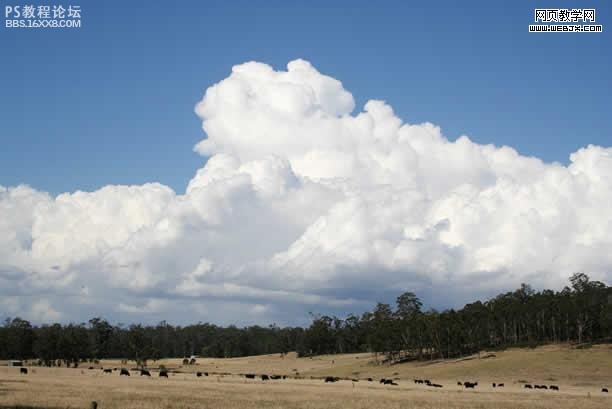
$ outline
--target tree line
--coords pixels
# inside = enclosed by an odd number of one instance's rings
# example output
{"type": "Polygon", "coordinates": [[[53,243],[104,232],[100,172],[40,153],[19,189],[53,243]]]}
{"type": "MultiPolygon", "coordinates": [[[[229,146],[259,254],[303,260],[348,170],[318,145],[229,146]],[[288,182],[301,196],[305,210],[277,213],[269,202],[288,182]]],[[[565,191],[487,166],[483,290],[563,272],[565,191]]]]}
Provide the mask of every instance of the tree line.
{"type": "Polygon", "coordinates": [[[0,359],[35,359],[45,365],[77,365],[81,362],[107,358],[131,359],[145,365],[148,360],[196,355],[210,357],[235,357],[296,351],[301,356],[343,353],[372,352],[383,361],[399,362],[405,360],[454,358],[471,354],[486,349],[498,349],[514,346],[534,346],[546,343],[584,343],[612,341],[612,288],[599,281],[592,281],[586,274],[578,273],[570,277],[570,285],[559,291],[546,290],[536,291],[524,283],[518,290],[501,294],[484,302],[476,301],[456,310],[424,310],[421,300],[412,292],[406,292],[397,297],[395,306],[379,302],[372,310],[359,315],[351,314],[344,318],[312,314],[312,322],[308,328],[271,326],[225,327],[204,323],[185,326],[174,326],[164,321],[154,325],[114,325],[99,317],[83,323],[33,325],[22,318],[7,318],[0,330],[0,359]]]}

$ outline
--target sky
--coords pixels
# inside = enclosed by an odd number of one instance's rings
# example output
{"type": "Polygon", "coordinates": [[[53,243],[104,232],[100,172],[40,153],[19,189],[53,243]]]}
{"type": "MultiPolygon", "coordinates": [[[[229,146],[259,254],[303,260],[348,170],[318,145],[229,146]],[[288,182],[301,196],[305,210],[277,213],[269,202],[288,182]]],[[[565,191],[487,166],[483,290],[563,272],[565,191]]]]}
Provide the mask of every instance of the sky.
{"type": "Polygon", "coordinates": [[[571,272],[584,271],[609,284],[612,277],[609,231],[612,213],[606,206],[612,199],[612,105],[611,6],[606,2],[493,2],[297,1],[169,2],[153,1],[7,1],[4,5],[81,5],[82,27],[75,29],[20,29],[0,28],[0,316],[22,316],[37,322],[84,320],[98,314],[117,322],[186,322],[304,324],[310,312],[334,313],[361,312],[379,301],[392,302],[402,291],[415,291],[432,308],[456,307],[474,299],[507,291],[526,281],[539,288],[562,288],[571,272]],[[603,33],[527,33],[535,8],[595,8],[603,33]]]}

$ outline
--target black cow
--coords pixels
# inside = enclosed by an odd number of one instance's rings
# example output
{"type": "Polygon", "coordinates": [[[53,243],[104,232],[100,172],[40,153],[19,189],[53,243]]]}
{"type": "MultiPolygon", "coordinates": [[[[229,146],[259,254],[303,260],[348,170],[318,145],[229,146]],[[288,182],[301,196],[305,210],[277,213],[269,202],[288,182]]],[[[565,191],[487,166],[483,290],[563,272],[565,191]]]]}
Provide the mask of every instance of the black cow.
{"type": "Polygon", "coordinates": [[[202,376],[202,372],[197,372],[196,375],[197,377],[201,377],[202,376]]]}
{"type": "Polygon", "coordinates": [[[26,368],[22,368],[24,367],[20,368],[20,374],[26,374],[27,376],[28,372],[28,369],[26,368]]]}
{"type": "Polygon", "coordinates": [[[534,385],[534,389],[541,389],[540,385],[534,385]]]}
{"type": "Polygon", "coordinates": [[[374,381],[373,380],[373,378],[370,377],[366,379],[369,381],[370,382],[374,381]]]}
{"type": "Polygon", "coordinates": [[[278,380],[282,378],[280,375],[270,375],[270,379],[274,380],[278,380]]]}
{"type": "Polygon", "coordinates": [[[112,369],[103,369],[103,372],[106,373],[112,373],[112,369]]]}
{"type": "Polygon", "coordinates": [[[457,384],[459,386],[463,386],[462,382],[460,381],[458,381],[457,384]]]}
{"type": "Polygon", "coordinates": [[[95,368],[91,366],[87,369],[92,370],[95,368]]]}
{"type": "Polygon", "coordinates": [[[392,379],[385,379],[384,382],[385,385],[393,385],[394,383],[392,379]]]}
{"type": "Polygon", "coordinates": [[[189,359],[185,358],[184,358],[182,362],[184,366],[185,365],[189,365],[189,359]]]}
{"type": "Polygon", "coordinates": [[[256,375],[254,374],[245,374],[245,376],[244,374],[245,378],[250,379],[255,379],[256,375]]]}
{"type": "Polygon", "coordinates": [[[283,375],[282,378],[283,380],[287,379],[287,375],[283,375]]]}
{"type": "Polygon", "coordinates": [[[440,384],[434,383],[430,385],[433,387],[437,388],[441,388],[444,387],[440,384]]]}
{"type": "Polygon", "coordinates": [[[141,369],[140,372],[140,376],[146,376],[150,377],[151,375],[149,371],[145,369],[141,369]]]}
{"type": "Polygon", "coordinates": [[[270,380],[270,377],[268,375],[264,374],[261,375],[261,380],[264,381],[270,380]]]}
{"type": "Polygon", "coordinates": [[[496,387],[496,383],[492,383],[492,387],[495,388],[496,387]]]}
{"type": "Polygon", "coordinates": [[[160,370],[159,375],[159,377],[164,377],[168,378],[168,374],[167,370],[160,370]]]}
{"type": "Polygon", "coordinates": [[[204,376],[209,376],[208,372],[204,372],[204,376]]]}
{"type": "Polygon", "coordinates": [[[122,368],[120,372],[120,376],[130,376],[130,374],[128,370],[124,368],[122,368]]]}
{"type": "Polygon", "coordinates": [[[559,391],[559,387],[556,385],[550,385],[549,388],[550,390],[554,390],[559,391]]]}
{"type": "Polygon", "coordinates": [[[473,382],[469,382],[467,381],[463,383],[463,385],[465,388],[469,388],[474,389],[477,384],[478,383],[473,382]]]}
{"type": "Polygon", "coordinates": [[[431,383],[431,381],[427,379],[423,380],[424,383],[428,385],[432,384],[431,383]]]}
{"type": "Polygon", "coordinates": [[[326,383],[332,382],[330,383],[338,382],[339,380],[339,378],[337,377],[327,376],[324,381],[326,383]]]}
{"type": "Polygon", "coordinates": [[[386,380],[385,378],[381,378],[379,382],[380,384],[384,384],[386,380]]]}
{"type": "Polygon", "coordinates": [[[504,383],[501,383],[497,384],[497,387],[500,388],[504,387],[504,383]]]}
{"type": "Polygon", "coordinates": [[[603,393],[608,393],[608,389],[606,388],[602,388],[601,391],[603,393]]]}
{"type": "Polygon", "coordinates": [[[528,384],[526,384],[525,383],[524,388],[528,389],[532,389],[532,385],[528,384]]]}

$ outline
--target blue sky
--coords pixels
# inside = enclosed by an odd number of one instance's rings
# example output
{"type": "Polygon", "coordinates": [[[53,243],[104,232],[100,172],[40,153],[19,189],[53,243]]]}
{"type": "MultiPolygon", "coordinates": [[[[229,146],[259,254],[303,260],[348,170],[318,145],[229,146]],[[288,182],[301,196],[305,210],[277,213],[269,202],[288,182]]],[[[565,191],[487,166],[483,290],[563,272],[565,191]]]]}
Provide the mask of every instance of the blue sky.
{"type": "MultiPolygon", "coordinates": [[[[511,145],[523,154],[536,156],[548,161],[567,162],[570,153],[587,144],[612,145],[612,60],[611,49],[612,11],[609,2],[494,2],[304,1],[183,1],[179,3],[152,1],[71,1],[60,4],[81,4],[83,27],[72,30],[0,28],[0,122],[0,185],[9,186],[25,183],[54,194],[77,190],[93,190],[107,184],[138,184],[157,180],[180,192],[205,159],[191,151],[194,144],[203,138],[201,123],[192,110],[206,88],[227,76],[233,65],[254,59],[281,69],[292,59],[303,58],[312,62],[321,72],[341,80],[355,98],[358,111],[369,98],[385,99],[403,120],[412,123],[428,121],[438,124],[450,140],[467,133],[475,142],[511,145]],[[605,27],[602,34],[528,34],[534,7],[588,7],[596,7],[598,22],[605,27]]],[[[10,0],[7,4],[53,4],[58,2],[10,0]]]]}
{"type": "Polygon", "coordinates": [[[537,288],[562,289],[571,273],[582,270],[607,283],[611,282],[612,211],[606,204],[612,201],[612,6],[609,2],[555,1],[471,2],[333,1],[200,1],[4,0],[3,5],[46,4],[81,5],[81,29],[15,29],[0,27],[0,306],[0,315],[20,315],[38,322],[84,319],[95,313],[125,322],[159,320],[277,323],[305,322],[311,312],[357,312],[409,290],[418,293],[427,305],[442,309],[514,289],[525,281],[537,288]],[[527,33],[535,8],[570,8],[595,7],[603,34],[527,33]],[[466,134],[474,143],[461,139],[449,145],[428,125],[397,128],[397,117],[410,124],[434,123],[451,142],[466,134]],[[384,100],[396,111],[393,117],[383,104],[370,103],[366,115],[347,117],[353,97],[357,114],[370,99],[384,100]],[[590,144],[599,145],[578,152],[571,167],[544,165],[527,157],[568,164],[570,154],[590,144]],[[203,124],[209,129],[208,142],[199,148],[215,157],[204,167],[207,159],[194,151],[194,145],[204,139],[203,124]],[[510,145],[523,157],[504,149],[484,149],[481,144],[510,145]],[[221,85],[194,110],[207,88],[224,80],[221,85]],[[48,197],[78,190],[92,192],[48,197]],[[270,65],[242,64],[254,60],[270,65]]]}

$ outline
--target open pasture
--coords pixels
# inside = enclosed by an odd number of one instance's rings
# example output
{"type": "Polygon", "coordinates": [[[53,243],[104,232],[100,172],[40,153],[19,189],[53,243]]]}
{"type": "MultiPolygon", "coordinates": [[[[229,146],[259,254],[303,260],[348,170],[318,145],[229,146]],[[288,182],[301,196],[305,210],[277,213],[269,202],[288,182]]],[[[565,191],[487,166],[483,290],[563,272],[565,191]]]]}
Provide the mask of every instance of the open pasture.
{"type": "Polygon", "coordinates": [[[91,371],[86,363],[77,369],[30,367],[27,375],[20,374],[19,368],[0,366],[0,408],[12,408],[19,405],[41,408],[88,408],[91,401],[98,401],[98,409],[145,408],[156,409],[169,408],[424,408],[610,408],[612,399],[600,390],[612,386],[612,347],[608,345],[582,350],[551,346],[531,350],[517,349],[476,356],[457,361],[408,363],[392,366],[376,365],[371,354],[353,354],[300,358],[293,354],[224,359],[198,359],[197,365],[182,365],[182,359],[169,359],[150,363],[151,377],[142,376],[135,370],[130,371],[131,377],[120,376],[118,370],[106,375],[100,368],[135,368],[133,361],[124,366],[118,361],[103,361],[91,371]],[[524,389],[525,384],[559,385],[560,391],[524,389]],[[414,383],[414,379],[428,379],[443,386],[436,388],[414,383]],[[261,374],[286,375],[287,379],[261,381],[261,374]],[[478,382],[478,386],[472,390],[457,385],[458,381],[478,382]],[[158,368],[161,363],[170,371],[168,378],[160,378],[158,368]],[[380,378],[392,378],[397,386],[379,384],[380,378]],[[325,376],[340,377],[341,381],[330,383],[322,381],[325,376]],[[255,379],[247,379],[241,374],[258,374],[255,379]],[[503,388],[492,388],[492,382],[505,384],[503,388]],[[196,372],[208,372],[209,376],[196,377],[196,372]]]}

